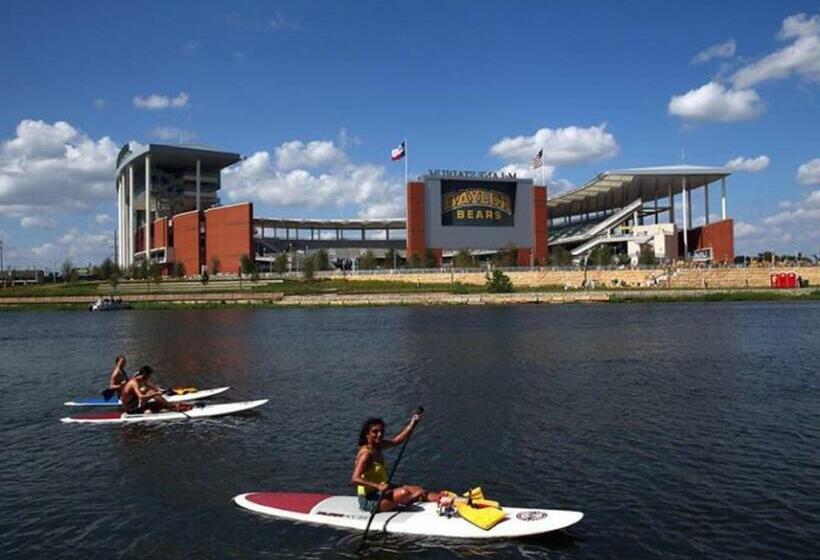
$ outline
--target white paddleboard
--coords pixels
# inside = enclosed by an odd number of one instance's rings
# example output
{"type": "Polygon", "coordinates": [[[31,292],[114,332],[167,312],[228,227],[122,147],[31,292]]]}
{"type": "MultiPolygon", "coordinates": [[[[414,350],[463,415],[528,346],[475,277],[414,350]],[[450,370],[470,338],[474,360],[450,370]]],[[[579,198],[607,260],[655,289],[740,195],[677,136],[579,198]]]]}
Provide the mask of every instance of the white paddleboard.
{"type": "Polygon", "coordinates": [[[61,422],[70,423],[114,424],[123,423],[148,422],[158,422],[163,421],[193,419],[226,415],[250,410],[267,403],[267,399],[258,400],[215,404],[204,404],[198,405],[184,413],[168,411],[152,413],[129,414],[116,411],[94,412],[61,418],[61,422]]]}
{"type": "MultiPolygon", "coordinates": [[[[186,402],[210,398],[226,391],[231,387],[228,386],[196,391],[188,393],[171,395],[163,395],[168,402],[186,402]]],[[[64,405],[69,406],[96,407],[104,407],[120,406],[121,402],[117,399],[113,398],[107,401],[101,397],[91,397],[87,398],[82,398],[71,401],[65,402],[64,405]]]]}
{"type": "MultiPolygon", "coordinates": [[[[580,521],[584,513],[573,511],[502,507],[507,517],[490,529],[484,530],[456,516],[450,518],[438,515],[436,503],[418,503],[404,509],[376,514],[369,531],[411,535],[419,535],[466,539],[507,539],[541,534],[566,528],[580,521]]],[[[316,525],[364,531],[370,516],[369,512],[360,509],[357,497],[315,494],[267,492],[240,494],[232,499],[240,507],[265,515],[316,525]]]]}

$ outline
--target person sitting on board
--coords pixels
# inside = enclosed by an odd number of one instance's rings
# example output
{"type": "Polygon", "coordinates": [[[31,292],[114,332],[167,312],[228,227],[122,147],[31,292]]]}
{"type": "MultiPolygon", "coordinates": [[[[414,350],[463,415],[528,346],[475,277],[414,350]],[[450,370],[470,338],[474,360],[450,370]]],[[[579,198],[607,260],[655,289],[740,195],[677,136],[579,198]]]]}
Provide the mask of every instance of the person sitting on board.
{"type": "Polygon", "coordinates": [[[163,396],[163,391],[156,386],[151,379],[153,371],[150,366],[145,365],[130,379],[125,384],[121,392],[120,398],[122,406],[126,413],[135,414],[165,410],[180,412],[190,410],[193,406],[180,403],[170,403],[163,396]]]}
{"type": "Polygon", "coordinates": [[[359,449],[356,456],[351,482],[356,485],[360,509],[371,512],[375,508],[382,512],[418,501],[438,502],[441,492],[429,492],[422,487],[416,485],[388,486],[387,482],[389,477],[382,452],[386,449],[399,445],[408,438],[421,418],[420,414],[414,414],[409,423],[400,433],[390,438],[384,440],[385,424],[381,418],[370,418],[364,422],[359,435],[359,449]]]}
{"type": "Polygon", "coordinates": [[[108,386],[103,392],[103,396],[106,400],[110,400],[112,396],[116,394],[119,395],[124,385],[130,379],[125,369],[126,363],[126,358],[122,355],[118,355],[115,359],[115,364],[110,375],[108,386]]]}

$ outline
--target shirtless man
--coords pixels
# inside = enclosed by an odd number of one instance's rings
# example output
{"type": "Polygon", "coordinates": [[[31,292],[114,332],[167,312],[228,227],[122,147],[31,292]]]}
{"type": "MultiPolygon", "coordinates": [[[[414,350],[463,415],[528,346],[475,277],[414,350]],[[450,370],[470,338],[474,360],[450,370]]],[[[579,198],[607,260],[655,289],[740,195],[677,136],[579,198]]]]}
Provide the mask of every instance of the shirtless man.
{"type": "Polygon", "coordinates": [[[115,359],[115,364],[110,375],[108,386],[103,392],[103,396],[106,400],[110,400],[115,394],[119,395],[123,387],[129,379],[129,377],[125,369],[126,363],[126,358],[122,355],[118,355],[115,359]]]}
{"type": "Polygon", "coordinates": [[[163,392],[151,379],[153,371],[151,367],[146,365],[141,368],[135,375],[124,384],[120,394],[121,405],[125,412],[132,414],[151,412],[157,412],[164,410],[183,412],[193,407],[180,403],[170,403],[163,396],[163,392]]]}

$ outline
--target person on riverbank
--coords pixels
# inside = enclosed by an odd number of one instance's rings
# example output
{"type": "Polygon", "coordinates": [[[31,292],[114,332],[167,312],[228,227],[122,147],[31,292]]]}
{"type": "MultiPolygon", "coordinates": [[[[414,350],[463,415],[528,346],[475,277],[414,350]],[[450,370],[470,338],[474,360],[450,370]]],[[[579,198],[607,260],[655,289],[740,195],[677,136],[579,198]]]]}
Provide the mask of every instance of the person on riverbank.
{"type": "Polygon", "coordinates": [[[409,437],[421,418],[421,414],[414,414],[407,426],[399,434],[384,440],[385,424],[381,418],[370,418],[365,421],[360,431],[358,442],[359,446],[354,465],[351,482],[356,485],[360,508],[365,511],[371,511],[375,508],[382,512],[391,510],[397,507],[419,501],[438,502],[442,492],[431,492],[418,485],[388,486],[387,482],[389,477],[382,451],[401,444],[409,437]]]}
{"type": "Polygon", "coordinates": [[[120,395],[122,389],[129,379],[129,377],[125,369],[126,363],[126,359],[122,354],[115,357],[115,364],[112,370],[109,378],[108,387],[103,391],[103,395],[106,400],[110,400],[115,394],[120,395]]]}
{"type": "Polygon", "coordinates": [[[164,410],[183,412],[192,408],[192,406],[180,403],[170,403],[163,397],[163,390],[156,385],[152,379],[153,369],[149,366],[145,365],[132,377],[123,386],[120,397],[121,405],[125,412],[131,414],[157,412],[164,410]]]}

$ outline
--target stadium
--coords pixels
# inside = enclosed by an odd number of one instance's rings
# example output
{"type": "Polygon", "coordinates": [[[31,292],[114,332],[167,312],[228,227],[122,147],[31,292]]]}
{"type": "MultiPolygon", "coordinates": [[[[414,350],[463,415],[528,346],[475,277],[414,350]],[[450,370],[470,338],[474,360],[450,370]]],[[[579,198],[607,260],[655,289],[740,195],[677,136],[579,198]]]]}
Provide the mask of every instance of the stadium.
{"type": "Polygon", "coordinates": [[[194,146],[152,144],[135,149],[128,143],[120,151],[116,165],[117,218],[116,261],[123,268],[143,262],[158,263],[166,275],[174,268],[191,277],[204,272],[238,274],[242,257],[252,258],[263,271],[270,269],[278,255],[308,254],[324,249],[334,263],[355,263],[358,257],[369,250],[378,260],[392,254],[393,262],[384,262],[385,268],[395,268],[399,258],[417,266],[426,263],[441,266],[463,249],[480,259],[511,251],[518,266],[545,266],[552,252],[565,252],[578,262],[585,262],[596,249],[607,246],[636,264],[642,251],[650,251],[660,261],[693,260],[715,263],[734,262],[733,220],[727,216],[727,179],[730,174],[725,168],[683,165],[605,171],[579,187],[551,198],[547,187],[509,173],[434,169],[406,185],[406,217],[377,219],[299,219],[255,216],[252,202],[222,205],[219,196],[222,170],[242,160],[241,154],[194,146]],[[693,221],[693,194],[702,197],[703,218],[693,221]],[[716,188],[719,182],[719,220],[710,211],[716,188]]]}

